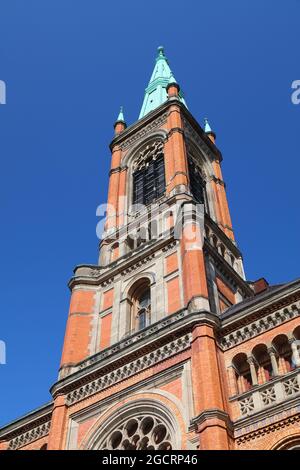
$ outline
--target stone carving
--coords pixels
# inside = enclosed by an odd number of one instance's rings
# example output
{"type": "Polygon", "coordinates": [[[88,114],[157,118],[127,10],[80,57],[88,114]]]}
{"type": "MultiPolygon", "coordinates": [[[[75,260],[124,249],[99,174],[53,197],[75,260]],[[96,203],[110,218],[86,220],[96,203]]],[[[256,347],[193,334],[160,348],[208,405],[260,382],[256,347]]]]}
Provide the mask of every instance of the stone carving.
{"type": "Polygon", "coordinates": [[[163,156],[163,142],[159,140],[160,141],[155,141],[150,144],[149,144],[141,151],[140,151],[138,156],[134,162],[133,167],[133,172],[137,170],[140,170],[148,166],[150,162],[157,159],[162,156],[163,156]]]}
{"type": "Polygon", "coordinates": [[[260,395],[264,406],[266,406],[271,405],[271,404],[276,402],[276,396],[274,387],[271,387],[267,389],[263,391],[262,391],[260,395]]]}
{"type": "Polygon", "coordinates": [[[9,442],[9,446],[8,449],[11,450],[15,450],[28,444],[49,434],[50,426],[50,421],[48,421],[14,438],[9,442]]]}
{"type": "Polygon", "coordinates": [[[192,335],[188,334],[167,344],[146,355],[139,358],[107,374],[103,375],[97,379],[74,390],[68,394],[66,400],[68,405],[75,403],[91,395],[117,383],[147,368],[180,352],[186,349],[190,346],[191,336],[192,335]]]}
{"type": "Polygon", "coordinates": [[[148,415],[140,415],[129,418],[121,425],[115,428],[111,429],[109,433],[100,444],[99,449],[104,450],[172,450],[173,446],[171,433],[166,424],[156,417],[148,415]]]}
{"type": "Polygon", "coordinates": [[[279,377],[275,379],[276,384],[271,385],[267,383],[254,388],[252,392],[247,392],[247,396],[242,397],[239,401],[240,410],[243,417],[263,410],[265,407],[281,403],[287,398],[300,394],[300,373],[297,369],[289,378],[279,377]],[[256,394],[256,400],[253,399],[256,394]]]}
{"type": "Polygon", "coordinates": [[[254,410],[254,404],[252,396],[248,397],[247,397],[239,401],[239,404],[241,413],[243,416],[248,415],[254,410]]]}
{"type": "Polygon", "coordinates": [[[300,387],[297,377],[293,377],[283,383],[286,396],[288,397],[300,392],[300,387]]]}

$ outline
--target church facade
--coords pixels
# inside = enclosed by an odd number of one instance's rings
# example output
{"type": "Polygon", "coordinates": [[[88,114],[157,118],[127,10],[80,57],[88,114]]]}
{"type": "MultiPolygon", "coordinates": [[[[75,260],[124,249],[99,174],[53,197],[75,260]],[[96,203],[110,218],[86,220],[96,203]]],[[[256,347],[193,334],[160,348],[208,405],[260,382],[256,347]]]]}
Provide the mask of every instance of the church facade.
{"type": "Polygon", "coordinates": [[[202,128],[189,111],[180,88],[171,71],[163,48],[159,48],[153,73],[147,87],[139,119],[127,128],[122,109],[114,126],[115,134],[110,146],[112,153],[105,227],[101,238],[98,265],[78,265],[69,283],[71,300],[58,379],[51,389],[52,401],[0,429],[0,449],[46,449],[50,450],[91,449],[160,450],[183,449],[197,450],[300,449],[300,280],[271,287],[264,278],[254,281],[245,280],[242,255],[235,241],[221,168],[222,156],[215,143],[216,136],[206,120],[202,128]]]}

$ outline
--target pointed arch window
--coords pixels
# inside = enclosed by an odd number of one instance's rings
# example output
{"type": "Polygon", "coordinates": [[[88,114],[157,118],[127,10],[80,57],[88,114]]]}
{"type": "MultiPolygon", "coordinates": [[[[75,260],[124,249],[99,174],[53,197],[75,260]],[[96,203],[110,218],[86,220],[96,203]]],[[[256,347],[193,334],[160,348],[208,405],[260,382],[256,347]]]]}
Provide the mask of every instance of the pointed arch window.
{"type": "Polygon", "coordinates": [[[133,204],[138,204],[147,205],[149,204],[163,195],[165,191],[165,174],[163,150],[163,146],[162,142],[155,142],[152,144],[147,146],[140,154],[134,167],[133,180],[133,204]]]}

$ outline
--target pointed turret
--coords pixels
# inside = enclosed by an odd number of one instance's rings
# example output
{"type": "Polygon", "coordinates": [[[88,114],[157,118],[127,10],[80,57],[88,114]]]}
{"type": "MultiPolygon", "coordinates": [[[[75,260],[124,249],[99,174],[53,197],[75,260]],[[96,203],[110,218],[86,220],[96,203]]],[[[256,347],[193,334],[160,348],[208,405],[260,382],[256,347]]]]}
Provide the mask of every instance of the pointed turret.
{"type": "Polygon", "coordinates": [[[119,134],[125,130],[127,126],[126,125],[126,124],[123,111],[123,107],[121,105],[120,110],[120,111],[116,121],[114,125],[115,133],[115,135],[119,134]]]}
{"type": "Polygon", "coordinates": [[[180,88],[172,72],[171,71],[171,75],[169,79],[168,84],[166,88],[167,93],[169,98],[173,97],[177,97],[179,96],[180,88]]]}
{"type": "MultiPolygon", "coordinates": [[[[167,58],[164,53],[164,49],[161,45],[158,49],[155,66],[148,85],[146,89],[143,103],[139,117],[139,119],[143,117],[151,111],[155,109],[165,102],[168,98],[167,88],[178,88],[178,96],[181,102],[186,105],[185,101],[173,74],[169,66],[167,58]]],[[[171,96],[174,96],[173,92],[171,96]]]]}
{"type": "Polygon", "coordinates": [[[215,143],[216,135],[212,130],[207,118],[205,118],[204,121],[204,130],[205,132],[213,143],[215,143]]]}

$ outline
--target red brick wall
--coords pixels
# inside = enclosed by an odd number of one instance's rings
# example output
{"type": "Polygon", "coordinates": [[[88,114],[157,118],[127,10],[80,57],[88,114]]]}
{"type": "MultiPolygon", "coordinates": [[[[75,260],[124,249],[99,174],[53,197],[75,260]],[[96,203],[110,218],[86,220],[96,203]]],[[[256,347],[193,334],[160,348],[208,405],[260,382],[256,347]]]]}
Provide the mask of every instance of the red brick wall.
{"type": "Polygon", "coordinates": [[[110,313],[101,318],[101,324],[100,344],[100,349],[104,349],[110,345],[111,331],[112,313],[110,313]]]}
{"type": "Polygon", "coordinates": [[[174,313],[175,312],[181,308],[180,293],[180,287],[179,278],[178,276],[174,278],[167,282],[168,304],[168,314],[174,313]]]}

